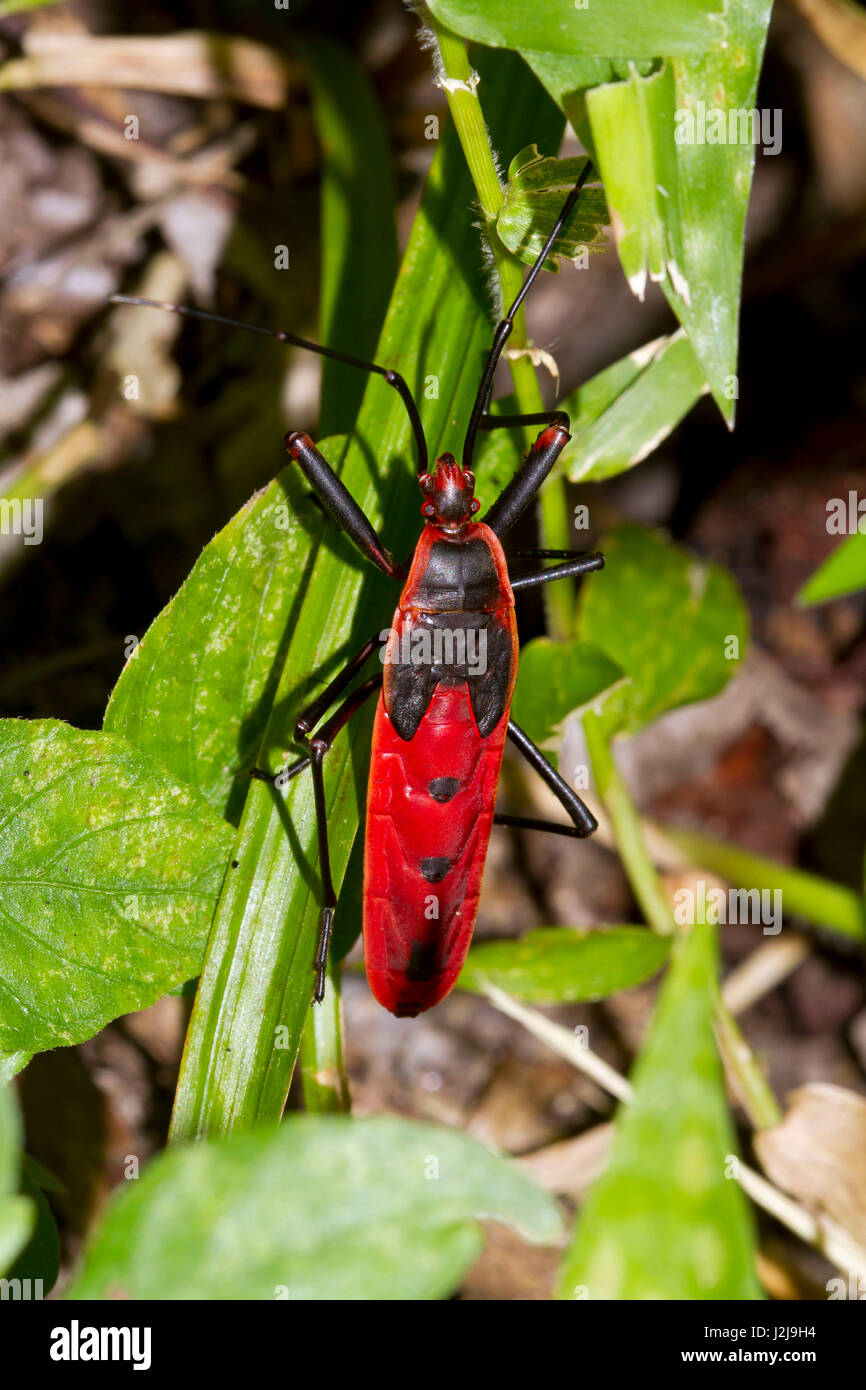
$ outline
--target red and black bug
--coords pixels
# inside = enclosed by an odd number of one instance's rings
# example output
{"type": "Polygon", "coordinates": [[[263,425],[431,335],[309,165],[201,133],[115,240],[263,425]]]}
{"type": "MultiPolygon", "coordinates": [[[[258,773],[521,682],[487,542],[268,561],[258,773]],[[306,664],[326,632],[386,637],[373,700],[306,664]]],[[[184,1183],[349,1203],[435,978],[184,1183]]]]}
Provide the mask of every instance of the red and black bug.
{"type": "Polygon", "coordinates": [[[384,652],[384,669],[355,688],[324,723],[320,722],[380,647],[383,634],[371,637],[296,720],[294,735],[305,753],[276,777],[254,770],[253,774],[281,786],[309,767],[313,778],[323,895],[315,969],[315,1000],[321,1001],[337,900],[331,875],[322,763],[337,734],[371,695],[378,694],[367,797],[363,929],[366,972],[375,997],[391,1012],[407,1018],[432,1007],[450,991],[464,963],[475,921],[482,872],[493,822],[583,837],[597,829],[592,813],[509,715],[519,656],[513,595],[522,589],[603,568],[602,555],[538,550],[519,554],[566,562],[512,579],[501,542],[540,489],[569,438],[567,416],[557,411],[528,415],[491,415],[488,410],[494,373],[519,308],[575,204],[592,166],[587,163],[510,309],[496,329],[469,420],[460,463],[445,453],[428,473],[426,441],[415,401],[401,374],[281,332],[258,328],[206,312],[117,294],[115,301],[160,307],[259,332],[381,375],[402,396],[416,443],[425,525],[409,567],[396,563],[362,510],[307,434],[289,433],[285,444],[326,512],[373,564],[403,586],[384,652]],[[544,425],[526,459],[480,522],[471,467],[478,430],[544,425]],[[572,826],[493,813],[505,738],[510,738],[555,794],[573,822],[572,826]]]}

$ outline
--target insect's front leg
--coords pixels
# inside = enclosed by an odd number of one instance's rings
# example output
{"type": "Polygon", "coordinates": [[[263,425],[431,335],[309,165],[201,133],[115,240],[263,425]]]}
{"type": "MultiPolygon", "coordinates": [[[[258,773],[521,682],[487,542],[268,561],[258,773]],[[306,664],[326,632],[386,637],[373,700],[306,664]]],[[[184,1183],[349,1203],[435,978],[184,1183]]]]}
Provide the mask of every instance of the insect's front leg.
{"type": "Polygon", "coordinates": [[[286,450],[297,463],[327,513],[347,535],[365,557],[391,578],[401,578],[401,567],[385,548],[378,534],[362,509],[307,434],[295,431],[286,436],[286,450]]]}

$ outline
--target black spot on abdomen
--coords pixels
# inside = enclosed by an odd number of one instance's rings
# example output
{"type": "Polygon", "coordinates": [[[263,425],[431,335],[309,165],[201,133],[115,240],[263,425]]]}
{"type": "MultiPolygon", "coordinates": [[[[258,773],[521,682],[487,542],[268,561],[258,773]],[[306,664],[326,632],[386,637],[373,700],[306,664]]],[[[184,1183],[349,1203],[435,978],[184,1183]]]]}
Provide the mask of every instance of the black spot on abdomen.
{"type": "Polygon", "coordinates": [[[421,873],[428,882],[435,883],[442,881],[452,866],[451,860],[444,857],[429,857],[421,859],[420,864],[421,873]]]}
{"type": "Polygon", "coordinates": [[[460,784],[458,778],[448,777],[436,777],[429,782],[427,789],[431,797],[438,802],[444,803],[450,801],[459,790],[460,784]]]}
{"type": "MultiPolygon", "coordinates": [[[[436,972],[437,966],[437,948],[435,943],[424,943],[412,942],[409,961],[405,971],[406,978],[413,982],[428,982],[436,972]]],[[[413,1016],[417,1011],[417,1007],[407,1000],[407,1012],[405,1016],[413,1016]]]]}

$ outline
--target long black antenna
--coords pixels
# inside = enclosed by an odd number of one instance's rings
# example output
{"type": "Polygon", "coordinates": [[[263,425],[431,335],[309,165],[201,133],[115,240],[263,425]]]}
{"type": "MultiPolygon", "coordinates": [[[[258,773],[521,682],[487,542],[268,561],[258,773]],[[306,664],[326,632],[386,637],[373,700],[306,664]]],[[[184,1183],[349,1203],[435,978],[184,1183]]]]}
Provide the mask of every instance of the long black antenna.
{"type": "Polygon", "coordinates": [[[207,311],[169,302],[116,293],[109,296],[110,302],[121,304],[154,308],[204,320],[274,338],[281,342],[300,347],[332,360],[357,367],[379,375],[397,391],[407,411],[414,437],[418,458],[418,475],[426,474],[428,459],[427,446],[419,413],[410,390],[402,375],[396,371],[314,343],[284,330],[275,330],[207,311]]]}
{"type": "Polygon", "coordinates": [[[573,188],[569,194],[555,223],[536,260],[530,269],[520,290],[502,321],[497,326],[470,417],[463,448],[462,467],[470,468],[473,456],[477,432],[488,403],[495,371],[505,345],[514,327],[514,318],[528,292],[542,268],[556,240],[576,203],[581,190],[592,171],[592,161],[588,160],[573,188]]]}

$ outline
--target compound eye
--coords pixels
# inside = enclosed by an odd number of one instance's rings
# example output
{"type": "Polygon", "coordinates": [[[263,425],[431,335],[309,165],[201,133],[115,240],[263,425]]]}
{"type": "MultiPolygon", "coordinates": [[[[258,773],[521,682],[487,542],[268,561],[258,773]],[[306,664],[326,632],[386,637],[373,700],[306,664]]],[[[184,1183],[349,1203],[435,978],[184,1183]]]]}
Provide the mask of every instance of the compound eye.
{"type": "Polygon", "coordinates": [[[474,473],[469,470],[464,470],[464,478],[467,486],[474,489],[476,479],[474,473]]]}
{"type": "Polygon", "coordinates": [[[481,504],[478,499],[473,499],[470,508],[471,513],[475,513],[480,510],[481,504]]]}
{"type": "Polygon", "coordinates": [[[423,505],[421,509],[422,514],[431,518],[435,513],[435,508],[433,504],[428,502],[423,505]]]}
{"type": "Polygon", "coordinates": [[[431,486],[433,481],[432,476],[429,472],[420,476],[418,480],[420,486],[422,490],[428,490],[431,486]]]}

